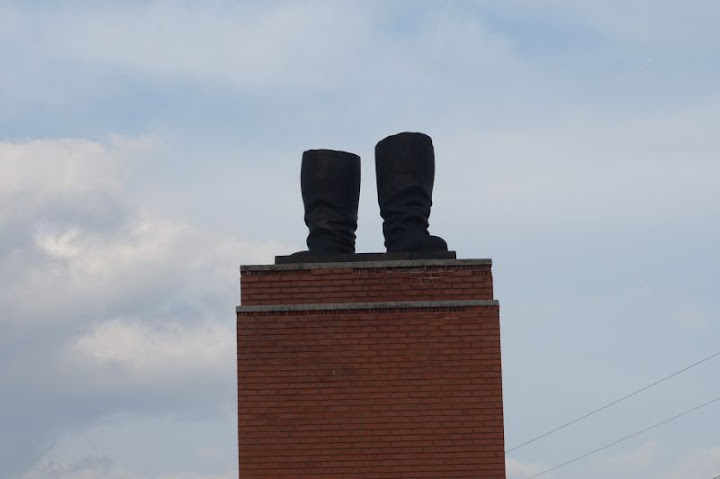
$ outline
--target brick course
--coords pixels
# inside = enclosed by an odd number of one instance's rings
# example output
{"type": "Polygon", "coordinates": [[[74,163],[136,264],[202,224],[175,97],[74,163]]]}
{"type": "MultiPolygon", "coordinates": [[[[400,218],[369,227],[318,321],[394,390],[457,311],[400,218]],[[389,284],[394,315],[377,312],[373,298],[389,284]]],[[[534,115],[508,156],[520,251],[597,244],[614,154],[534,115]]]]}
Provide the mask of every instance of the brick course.
{"type": "Polygon", "coordinates": [[[317,269],[267,269],[260,271],[245,266],[242,274],[243,306],[238,308],[238,382],[240,479],[269,478],[439,478],[505,479],[499,308],[491,299],[492,283],[489,265],[468,265],[453,259],[445,265],[416,267],[342,268],[325,265],[317,269]],[[365,278],[366,286],[387,284],[381,295],[364,297],[346,287],[365,278]],[[291,303],[279,283],[299,282],[305,302],[291,303]],[[424,295],[419,297],[395,285],[412,281],[424,295]],[[435,298],[459,300],[455,306],[427,306],[435,298]],[[460,277],[480,285],[477,290],[458,281],[460,277]],[[255,301],[244,302],[249,289],[255,293],[255,301]],[[309,304],[317,305],[332,304],[332,309],[321,310],[309,304]],[[388,306],[376,304],[387,300],[398,302],[388,306]],[[297,304],[283,310],[272,306],[297,304]],[[416,281],[424,275],[432,281],[416,281]]]}
{"type": "Polygon", "coordinates": [[[374,266],[372,262],[355,264],[348,266],[340,264],[318,265],[314,268],[301,268],[291,269],[290,265],[276,266],[272,269],[267,267],[242,266],[241,301],[242,305],[281,304],[312,304],[320,302],[328,303],[439,300],[484,300],[493,298],[491,267],[490,261],[476,260],[451,260],[435,266],[436,261],[406,261],[407,265],[383,266],[374,266]]]}

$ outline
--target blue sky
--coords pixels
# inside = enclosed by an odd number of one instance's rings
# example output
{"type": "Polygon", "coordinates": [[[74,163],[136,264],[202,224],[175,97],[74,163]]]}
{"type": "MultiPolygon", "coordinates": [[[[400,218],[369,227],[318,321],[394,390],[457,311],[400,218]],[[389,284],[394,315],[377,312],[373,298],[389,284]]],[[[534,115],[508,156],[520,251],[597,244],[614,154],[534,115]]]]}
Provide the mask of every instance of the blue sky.
{"type": "MultiPolygon", "coordinates": [[[[298,179],[300,154],[307,148],[336,148],[355,152],[364,159],[357,251],[382,251],[382,236],[374,186],[373,147],[384,136],[406,130],[430,133],[436,146],[437,173],[431,231],[444,237],[461,258],[492,258],[502,321],[507,446],[513,446],[720,350],[720,302],[716,274],[720,267],[720,138],[719,4],[708,0],[571,2],[566,0],[517,1],[105,1],[27,2],[0,0],[0,308],[0,476],[15,479],[225,479],[236,477],[234,307],[239,302],[238,265],[271,262],[274,255],[303,249],[305,237],[298,179]]],[[[522,479],[719,396],[719,359],[710,361],[590,419],[508,455],[508,479],[522,479]]],[[[714,405],[542,477],[710,479],[720,474],[720,404],[714,405]]]]}

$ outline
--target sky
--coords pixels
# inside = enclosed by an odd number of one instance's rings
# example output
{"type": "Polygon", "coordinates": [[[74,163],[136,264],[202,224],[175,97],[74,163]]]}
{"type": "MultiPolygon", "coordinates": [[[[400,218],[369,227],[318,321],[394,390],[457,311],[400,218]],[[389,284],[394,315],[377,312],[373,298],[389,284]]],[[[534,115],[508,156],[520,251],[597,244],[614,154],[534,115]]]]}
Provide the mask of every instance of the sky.
{"type": "MultiPolygon", "coordinates": [[[[437,173],[430,232],[444,237],[460,258],[491,258],[501,308],[506,445],[511,448],[719,351],[720,189],[720,59],[720,3],[709,0],[606,0],[598,3],[563,0],[325,0],[281,1],[97,0],[38,1],[0,0],[0,467],[0,477],[12,479],[228,479],[237,477],[234,308],[239,302],[239,264],[271,264],[274,256],[306,248],[298,170],[303,149],[340,148],[363,157],[357,250],[362,253],[384,251],[375,187],[373,147],[383,137],[402,131],[422,131],[434,137],[437,173]]],[[[507,455],[508,479],[525,479],[719,397],[720,358],[714,358],[588,419],[507,455]]],[[[712,479],[720,474],[719,402],[542,476],[549,479],[712,479]]]]}

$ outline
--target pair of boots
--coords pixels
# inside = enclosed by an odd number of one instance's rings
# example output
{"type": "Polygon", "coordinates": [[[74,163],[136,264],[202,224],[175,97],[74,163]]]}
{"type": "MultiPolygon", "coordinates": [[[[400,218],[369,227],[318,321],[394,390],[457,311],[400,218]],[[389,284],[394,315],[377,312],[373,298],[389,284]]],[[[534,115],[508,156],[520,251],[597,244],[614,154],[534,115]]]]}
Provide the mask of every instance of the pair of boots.
{"type": "MultiPolygon", "coordinates": [[[[431,138],[425,134],[404,132],[387,137],[375,146],[375,155],[378,199],[383,222],[383,230],[387,252],[415,252],[448,251],[447,244],[442,238],[428,234],[428,220],[432,204],[432,193],[434,181],[434,151],[431,138]]],[[[301,187],[305,213],[304,218],[309,230],[307,241],[310,254],[350,254],[355,252],[355,232],[357,225],[360,184],[360,157],[349,152],[330,150],[308,150],[303,153],[301,172],[301,187]]]]}

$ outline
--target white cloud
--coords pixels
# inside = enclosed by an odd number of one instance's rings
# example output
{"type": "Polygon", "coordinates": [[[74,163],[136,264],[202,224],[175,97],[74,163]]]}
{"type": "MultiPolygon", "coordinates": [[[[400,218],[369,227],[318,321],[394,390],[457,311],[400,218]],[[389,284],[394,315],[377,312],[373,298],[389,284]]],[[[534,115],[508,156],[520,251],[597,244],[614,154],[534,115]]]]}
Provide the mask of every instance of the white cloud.
{"type": "Polygon", "coordinates": [[[700,46],[710,41],[718,40],[717,30],[713,28],[711,19],[720,13],[717,2],[705,0],[681,3],[669,2],[655,2],[651,0],[635,0],[631,2],[613,1],[604,3],[602,6],[588,2],[581,3],[558,1],[550,1],[561,8],[579,12],[589,21],[613,36],[618,43],[622,42],[637,41],[670,47],[689,44],[700,46]]]}
{"type": "Polygon", "coordinates": [[[52,257],[60,259],[71,259],[78,256],[81,251],[75,241],[80,233],[77,229],[71,229],[59,235],[53,235],[45,233],[39,233],[36,237],[36,244],[43,252],[52,257]]]}
{"type": "MultiPolygon", "coordinates": [[[[241,111],[263,94],[268,107],[253,111],[252,116],[272,115],[277,123],[278,108],[292,107],[293,129],[300,127],[326,142],[321,134],[340,120],[356,130],[359,126],[389,132],[397,126],[385,126],[399,116],[415,123],[433,121],[451,106],[475,104],[484,109],[497,107],[496,93],[504,85],[522,86],[530,71],[518,60],[505,36],[487,27],[482,18],[444,5],[418,10],[399,3],[376,2],[214,2],[210,5],[185,2],[144,2],[70,9],[46,7],[32,10],[6,7],[16,26],[8,28],[4,36],[18,48],[11,52],[15,67],[9,74],[5,94],[8,107],[21,112],[29,106],[58,107],[89,104],[91,108],[139,83],[164,91],[160,85],[197,89],[172,101],[184,108],[193,103],[192,94],[225,91],[231,104],[239,98],[248,99],[236,105],[241,111]],[[412,27],[410,32],[398,31],[394,26],[406,23],[412,27]],[[52,74],[54,81],[50,86],[38,80],[52,74]],[[42,55],[43,61],[28,61],[34,54],[42,55]],[[441,86],[450,83],[451,90],[441,86]]],[[[175,125],[196,120],[193,116],[167,119],[175,125]]]]}
{"type": "Polygon", "coordinates": [[[125,367],[134,375],[151,375],[154,380],[175,375],[205,374],[209,371],[224,369],[233,362],[235,351],[235,339],[233,323],[216,321],[189,325],[160,323],[155,325],[141,322],[127,322],[118,320],[100,323],[90,332],[76,339],[70,352],[80,356],[76,359],[82,362],[90,361],[101,367],[107,365],[125,367]]]}
{"type": "Polygon", "coordinates": [[[229,472],[222,474],[203,475],[197,474],[190,474],[168,475],[163,475],[157,479],[234,479],[238,476],[236,472],[229,472]]]}
{"type": "Polygon", "coordinates": [[[477,204],[479,214],[495,223],[488,231],[504,231],[509,234],[530,230],[561,234],[584,231],[653,228],[674,223],[700,221],[710,218],[720,218],[720,195],[715,180],[720,174],[720,165],[716,160],[716,153],[720,148],[720,141],[712,128],[720,119],[720,101],[660,118],[653,116],[611,120],[604,117],[575,118],[572,123],[563,122],[530,129],[495,130],[472,135],[467,131],[441,138],[438,148],[438,170],[443,169],[442,157],[455,158],[462,166],[463,175],[454,174],[454,184],[439,183],[437,197],[450,198],[446,214],[461,211],[471,202],[477,204]],[[474,191],[473,199],[468,200],[466,191],[474,191]]]}
{"type": "Polygon", "coordinates": [[[54,461],[43,461],[21,476],[17,479],[140,479],[135,476],[125,472],[113,470],[113,465],[110,459],[103,457],[89,457],[82,460],[69,464],[64,464],[54,461]]]}
{"type": "Polygon", "coordinates": [[[661,445],[654,441],[648,441],[637,447],[623,450],[607,455],[603,458],[591,461],[587,467],[600,477],[620,477],[629,479],[642,476],[653,477],[660,479],[677,479],[698,478],[711,479],[720,474],[720,447],[708,448],[702,447],[682,450],[676,456],[668,450],[669,445],[661,445]]]}
{"type": "Polygon", "coordinates": [[[233,479],[237,477],[237,472],[230,472],[218,474],[195,474],[191,473],[147,476],[148,475],[139,475],[116,467],[110,459],[105,457],[89,457],[79,461],[67,464],[54,461],[42,461],[28,472],[15,479],[233,479]]]}
{"type": "Polygon", "coordinates": [[[0,303],[13,313],[2,317],[0,321],[80,319],[88,314],[105,315],[114,308],[134,310],[132,302],[140,300],[138,308],[145,311],[150,306],[139,298],[157,294],[155,308],[162,307],[169,301],[192,301],[205,295],[231,291],[237,283],[237,264],[265,261],[288,248],[278,244],[254,244],[200,230],[184,222],[159,216],[144,206],[130,202],[124,193],[123,175],[118,173],[130,163],[122,149],[131,143],[105,145],[95,142],[76,140],[40,140],[21,143],[0,143],[0,159],[4,173],[0,187],[6,227],[2,233],[12,245],[0,259],[0,274],[12,279],[0,294],[0,303]]]}
{"type": "MultiPolygon", "coordinates": [[[[540,476],[542,478],[572,479],[578,477],[586,477],[590,479],[601,479],[610,477],[620,479],[633,479],[639,477],[656,477],[660,479],[683,479],[694,478],[711,479],[720,473],[720,447],[701,448],[689,448],[678,451],[670,451],[671,446],[650,440],[635,446],[617,447],[566,465],[540,476]]],[[[509,457],[506,462],[508,479],[526,479],[549,469],[553,466],[509,457]]],[[[558,464],[563,462],[559,459],[558,464]]]]}
{"type": "MultiPolygon", "coordinates": [[[[129,160],[133,154],[151,147],[145,140],[114,139],[106,143],[83,140],[40,140],[0,144],[0,158],[4,173],[0,191],[5,209],[0,226],[0,267],[3,284],[0,301],[4,314],[0,318],[0,380],[10,393],[3,395],[0,420],[11,427],[22,425],[22,436],[0,440],[0,476],[23,469],[54,439],[101,418],[124,412],[143,414],[201,411],[203,415],[225,415],[232,398],[234,362],[234,307],[239,301],[239,263],[269,262],[273,255],[286,251],[288,247],[274,243],[249,243],[159,214],[140,197],[127,195],[128,177],[137,164],[129,160]]],[[[101,472],[95,462],[81,470],[58,466],[33,472],[29,477],[126,479],[125,473],[111,469],[101,472]]]]}
{"type": "Polygon", "coordinates": [[[593,34],[603,34],[605,42],[613,42],[626,48],[653,45],[672,49],[680,46],[691,45],[698,47],[711,48],[712,41],[718,41],[718,32],[713,26],[713,20],[720,12],[717,2],[710,0],[694,0],[690,2],[659,2],[651,0],[608,0],[601,4],[592,2],[573,2],[566,0],[542,0],[535,2],[528,2],[524,0],[507,0],[506,4],[510,10],[522,11],[525,16],[539,16],[548,22],[557,21],[567,21],[593,34]]]}
{"type": "Polygon", "coordinates": [[[0,142],[0,168],[4,172],[0,177],[0,199],[2,206],[0,210],[0,224],[12,218],[34,216],[42,206],[51,207],[57,201],[73,201],[75,207],[85,210],[95,208],[97,200],[103,200],[106,195],[119,195],[123,177],[123,171],[118,157],[123,153],[117,150],[111,150],[98,142],[74,139],[0,142]]]}
{"type": "Polygon", "coordinates": [[[695,305],[685,305],[677,309],[674,314],[676,322],[693,330],[703,333],[708,331],[713,323],[717,320],[718,314],[712,310],[699,307],[695,305]]]}
{"type": "Polygon", "coordinates": [[[667,470],[657,475],[658,479],[673,479],[702,478],[713,479],[720,474],[720,446],[695,449],[688,453],[667,470]]]}
{"type": "Polygon", "coordinates": [[[509,479],[525,479],[534,475],[542,472],[550,468],[548,465],[536,462],[527,462],[519,460],[515,458],[510,457],[506,459],[506,474],[509,479]]]}
{"type": "Polygon", "coordinates": [[[242,4],[222,2],[214,7],[186,2],[145,2],[116,6],[110,4],[79,9],[47,8],[33,10],[5,7],[5,13],[14,17],[14,28],[7,25],[5,35],[24,39],[25,47],[82,68],[87,65],[120,70],[153,78],[183,77],[187,79],[246,86],[286,83],[290,79],[284,74],[292,67],[298,67],[291,81],[303,80],[309,72],[308,64],[319,64],[321,59],[343,54],[348,42],[355,43],[357,26],[362,24],[367,10],[354,5],[322,2],[296,4],[291,2],[247,3],[242,4]]]}
{"type": "Polygon", "coordinates": [[[615,477],[625,471],[635,469],[647,469],[658,461],[659,456],[662,452],[655,441],[648,441],[638,447],[618,452],[601,459],[591,460],[591,468],[603,468],[607,474],[615,477]]]}

